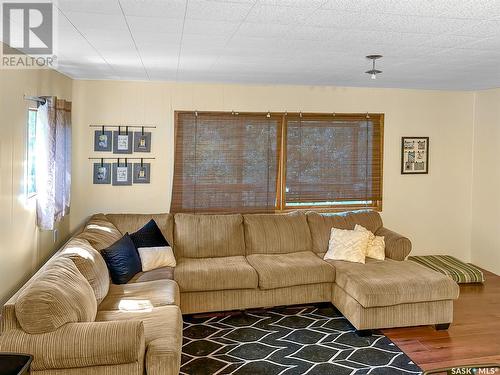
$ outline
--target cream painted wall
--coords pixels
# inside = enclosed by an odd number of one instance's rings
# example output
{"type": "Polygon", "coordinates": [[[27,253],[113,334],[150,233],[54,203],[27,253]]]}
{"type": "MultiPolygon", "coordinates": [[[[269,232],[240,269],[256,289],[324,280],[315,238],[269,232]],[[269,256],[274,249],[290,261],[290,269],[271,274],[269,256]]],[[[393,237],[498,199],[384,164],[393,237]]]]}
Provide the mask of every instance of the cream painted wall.
{"type": "Polygon", "coordinates": [[[498,163],[500,146],[500,89],[476,92],[475,97],[474,138],[473,157],[474,165],[473,170],[472,207],[472,237],[471,250],[472,262],[496,274],[500,274],[500,243],[499,228],[500,200],[498,195],[500,191],[500,168],[498,163]]]}
{"type": "Polygon", "coordinates": [[[470,248],[472,153],[473,93],[411,90],[327,87],[230,85],[216,84],[189,84],[107,81],[74,81],[73,100],[74,154],[71,229],[81,225],[88,216],[97,212],[164,212],[169,210],[173,167],[173,110],[268,111],[341,112],[385,112],[384,187],[384,200],[383,217],[387,226],[409,236],[414,243],[414,254],[452,254],[465,261],[470,261],[470,248]],[[113,187],[109,185],[93,185],[89,157],[100,155],[93,152],[92,131],[88,124],[123,124],[152,123],[159,127],[153,132],[152,173],[151,184],[126,187],[113,187]],[[430,136],[430,174],[413,176],[400,174],[401,136],[430,136]]]}
{"type": "Polygon", "coordinates": [[[25,195],[27,114],[28,107],[33,104],[24,100],[22,95],[54,95],[67,99],[71,99],[72,93],[72,84],[71,79],[54,71],[42,70],[0,70],[0,230],[0,304],[3,304],[18,287],[35,272],[38,268],[69,235],[69,216],[58,225],[58,241],[54,242],[53,231],[41,232],[37,230],[35,223],[34,199],[26,199],[25,195]]]}

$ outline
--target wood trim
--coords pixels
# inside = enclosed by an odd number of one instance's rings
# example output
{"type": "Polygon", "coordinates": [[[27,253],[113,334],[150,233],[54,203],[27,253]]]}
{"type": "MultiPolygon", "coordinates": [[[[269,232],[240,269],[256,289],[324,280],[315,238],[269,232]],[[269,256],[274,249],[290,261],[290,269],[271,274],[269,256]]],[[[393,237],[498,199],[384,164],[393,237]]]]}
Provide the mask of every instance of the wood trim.
{"type": "Polygon", "coordinates": [[[286,116],[288,116],[284,114],[282,117],[282,150],[280,162],[281,168],[281,173],[280,177],[281,181],[281,192],[279,210],[282,211],[285,209],[286,203],[286,175],[287,167],[286,169],[287,151],[287,135],[288,127],[286,116]]]}
{"type": "Polygon", "coordinates": [[[379,122],[380,128],[380,183],[380,194],[381,200],[377,202],[377,211],[382,211],[383,207],[382,208],[383,198],[383,191],[384,161],[384,126],[385,116],[384,114],[380,114],[379,122]]]}

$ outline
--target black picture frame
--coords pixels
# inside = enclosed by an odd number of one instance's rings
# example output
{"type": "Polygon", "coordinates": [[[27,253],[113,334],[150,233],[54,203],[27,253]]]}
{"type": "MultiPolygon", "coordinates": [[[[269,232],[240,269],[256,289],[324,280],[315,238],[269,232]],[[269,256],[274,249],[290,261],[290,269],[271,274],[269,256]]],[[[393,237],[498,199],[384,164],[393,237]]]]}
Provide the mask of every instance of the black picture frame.
{"type": "Polygon", "coordinates": [[[142,152],[147,153],[151,152],[151,132],[134,132],[134,152],[142,152]]]}
{"type": "Polygon", "coordinates": [[[429,174],[429,137],[403,136],[401,140],[401,174],[405,175],[410,174],[429,174]]]}
{"type": "Polygon", "coordinates": [[[132,154],[133,146],[133,133],[129,131],[113,131],[113,153],[118,154],[132,154]],[[124,149],[124,143],[126,146],[124,149]]]}
{"type": "Polygon", "coordinates": [[[112,168],[112,186],[127,186],[132,185],[132,164],[125,162],[126,163],[119,162],[121,163],[113,163],[112,168]]]}
{"type": "Polygon", "coordinates": [[[150,183],[151,169],[151,164],[149,163],[134,163],[133,168],[133,183],[136,184],[148,184],[150,183]]]}
{"type": "Polygon", "coordinates": [[[94,133],[94,151],[99,152],[111,152],[112,150],[113,140],[113,136],[112,131],[102,130],[96,130],[94,133]]]}
{"type": "Polygon", "coordinates": [[[93,166],[93,184],[111,184],[111,175],[112,173],[111,168],[111,164],[109,163],[94,163],[93,166]]]}

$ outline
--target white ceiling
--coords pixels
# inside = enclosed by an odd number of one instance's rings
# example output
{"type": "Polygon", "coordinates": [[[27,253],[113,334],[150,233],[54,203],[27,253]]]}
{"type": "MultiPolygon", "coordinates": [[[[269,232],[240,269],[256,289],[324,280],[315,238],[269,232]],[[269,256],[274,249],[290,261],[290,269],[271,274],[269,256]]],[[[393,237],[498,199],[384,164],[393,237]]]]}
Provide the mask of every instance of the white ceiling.
{"type": "Polygon", "coordinates": [[[74,78],[263,83],[441,89],[476,89],[500,87],[500,0],[58,0],[59,70],[74,78]],[[364,55],[375,53],[385,55],[376,65],[384,72],[373,82],[365,72],[372,67],[364,55]]]}

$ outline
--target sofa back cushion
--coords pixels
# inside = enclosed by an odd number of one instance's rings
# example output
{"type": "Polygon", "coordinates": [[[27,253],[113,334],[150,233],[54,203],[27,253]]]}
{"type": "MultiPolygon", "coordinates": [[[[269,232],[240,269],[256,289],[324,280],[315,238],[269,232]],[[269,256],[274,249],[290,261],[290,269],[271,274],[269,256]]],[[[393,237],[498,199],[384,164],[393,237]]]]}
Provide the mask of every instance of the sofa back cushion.
{"type": "Polygon", "coordinates": [[[84,230],[75,237],[87,240],[96,250],[100,251],[110,246],[122,237],[122,233],[109,221],[103,213],[99,214],[93,215],[85,225],[84,230]]]}
{"type": "Polygon", "coordinates": [[[107,266],[103,258],[99,252],[93,248],[87,240],[77,238],[73,238],[68,243],[61,251],[60,256],[71,259],[78,269],[92,287],[98,306],[109,291],[110,278],[107,266]]]}
{"type": "Polygon", "coordinates": [[[371,210],[360,210],[356,211],[352,211],[347,213],[347,220],[349,221],[349,225],[353,228],[358,224],[369,230],[373,233],[376,233],[383,225],[383,223],[380,215],[378,212],[371,210]]]}
{"type": "Polygon", "coordinates": [[[58,257],[51,264],[36,280],[21,292],[15,304],[16,317],[23,330],[31,334],[39,334],[54,331],[66,323],[77,322],[94,322],[97,311],[97,305],[93,290],[88,282],[78,270],[72,260],[64,257],[58,257]]]}
{"type": "Polygon", "coordinates": [[[160,214],[107,214],[106,217],[121,233],[128,233],[132,234],[140,229],[152,219],[154,220],[171,247],[173,247],[173,235],[174,219],[172,214],[166,213],[162,213],[160,214]]]}
{"type": "Polygon", "coordinates": [[[353,230],[356,224],[362,225],[364,227],[374,233],[382,226],[382,221],[378,212],[367,210],[362,210],[360,211],[355,211],[339,213],[327,213],[307,212],[307,220],[310,230],[312,238],[312,243],[313,251],[317,253],[325,253],[328,249],[328,245],[332,228],[345,229],[353,230]]]}
{"type": "Polygon", "coordinates": [[[312,250],[312,245],[311,236],[305,214],[298,212],[293,212],[286,214],[250,214],[244,215],[244,220],[246,251],[247,254],[276,254],[291,253],[312,250]]]}
{"type": "Polygon", "coordinates": [[[177,259],[184,257],[191,258],[198,258],[221,257],[237,256],[245,254],[245,246],[243,224],[243,218],[241,214],[218,215],[201,215],[179,213],[175,215],[174,236],[174,251],[177,259]]]}

